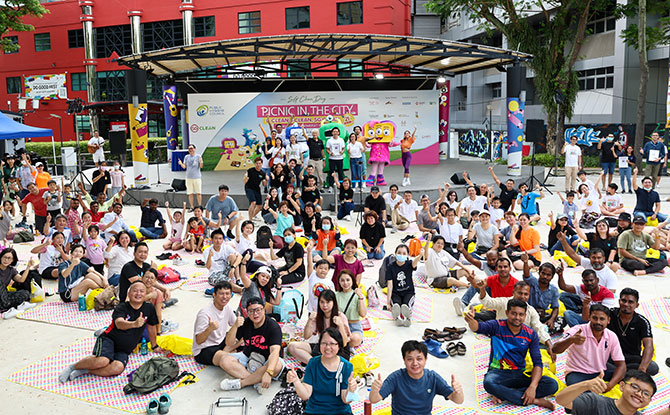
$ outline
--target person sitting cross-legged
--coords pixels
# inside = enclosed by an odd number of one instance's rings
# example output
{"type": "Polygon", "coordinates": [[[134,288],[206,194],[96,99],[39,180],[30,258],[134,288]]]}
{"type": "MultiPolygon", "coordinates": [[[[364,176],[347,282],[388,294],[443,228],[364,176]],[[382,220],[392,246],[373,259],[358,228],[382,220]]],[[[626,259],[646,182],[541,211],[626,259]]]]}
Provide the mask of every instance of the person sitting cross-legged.
{"type": "Polygon", "coordinates": [[[146,287],[141,281],[134,281],[128,289],[128,301],[122,302],[116,306],[112,314],[112,324],[99,335],[94,346],[92,355],[66,367],[59,376],[59,381],[63,383],[85,374],[89,373],[96,376],[107,377],[117,376],[123,372],[127,363],[129,355],[141,340],[146,326],[152,351],[156,353],[164,352],[157,344],[156,339],[158,320],[154,306],[150,303],[145,301],[146,287]]]}
{"type": "Polygon", "coordinates": [[[242,351],[223,355],[219,364],[234,379],[224,379],[220,385],[222,390],[237,390],[252,384],[260,395],[269,387],[272,380],[278,380],[285,366],[284,362],[280,355],[282,340],[282,334],[281,329],[275,320],[265,316],[265,303],[260,297],[253,297],[248,300],[246,308],[249,315],[246,319],[240,315],[226,335],[226,346],[233,350],[242,347],[242,351]]]}
{"type": "Polygon", "coordinates": [[[602,304],[593,304],[590,308],[589,322],[585,324],[580,324],[572,327],[565,332],[564,338],[556,342],[554,346],[554,352],[558,354],[568,351],[565,383],[570,385],[597,377],[604,371],[603,379],[608,382],[605,391],[611,390],[624,376],[626,369],[624,357],[616,334],[607,329],[610,319],[610,310],[602,304]],[[606,365],[609,360],[613,361],[615,369],[610,371],[606,365]]]}
{"type": "Polygon", "coordinates": [[[621,267],[637,276],[651,274],[661,272],[667,265],[667,260],[662,258],[653,258],[648,256],[647,252],[649,248],[658,250],[660,245],[660,237],[659,230],[655,228],[650,234],[644,232],[646,221],[643,215],[635,215],[633,221],[632,229],[624,231],[617,239],[617,246],[621,263],[621,267]]]}
{"type": "Polygon", "coordinates": [[[237,319],[234,309],[228,304],[232,296],[232,287],[229,281],[220,281],[215,285],[212,297],[212,302],[200,310],[195,319],[192,353],[196,362],[205,365],[212,365],[221,367],[223,370],[222,358],[227,353],[231,352],[233,349],[226,346],[225,339],[228,329],[234,325],[237,319]]]}
{"type": "Polygon", "coordinates": [[[493,402],[499,405],[504,399],[516,405],[524,405],[535,404],[553,411],[555,407],[554,403],[544,398],[557,392],[558,384],[554,379],[542,375],[543,366],[541,356],[538,337],[534,330],[524,324],[528,306],[525,302],[515,299],[511,299],[507,301],[506,320],[493,320],[479,323],[474,317],[474,310],[470,310],[464,317],[470,329],[477,333],[491,336],[491,350],[489,364],[489,369],[484,378],[483,384],[485,389],[492,397],[493,402]],[[525,358],[529,352],[533,363],[532,375],[528,377],[524,373],[526,366],[525,358]]]}
{"type": "Polygon", "coordinates": [[[566,307],[564,314],[565,321],[570,327],[586,323],[589,319],[589,306],[592,304],[601,304],[608,308],[612,307],[616,304],[614,298],[614,294],[604,286],[600,285],[599,280],[594,270],[587,269],[582,272],[582,285],[578,286],[565,284],[562,272],[558,274],[558,285],[560,289],[564,291],[559,297],[566,307]],[[569,294],[574,294],[578,297],[577,301],[573,300],[574,296],[569,294]]]}
{"type": "Polygon", "coordinates": [[[157,210],[158,204],[158,200],[154,198],[149,199],[145,198],[141,205],[141,212],[142,212],[139,231],[143,236],[144,238],[153,239],[161,239],[167,237],[167,228],[161,212],[157,210]],[[159,226],[155,226],[157,221],[159,226]]]}
{"type": "Polygon", "coordinates": [[[372,385],[370,392],[370,402],[376,403],[385,399],[388,395],[392,395],[392,413],[398,415],[430,415],[432,410],[433,402],[435,395],[441,395],[445,398],[457,404],[462,404],[464,400],[463,388],[452,373],[450,386],[437,372],[425,368],[427,360],[427,348],[425,344],[414,340],[404,341],[401,351],[405,368],[394,371],[382,382],[381,375],[378,374],[372,385]]]}

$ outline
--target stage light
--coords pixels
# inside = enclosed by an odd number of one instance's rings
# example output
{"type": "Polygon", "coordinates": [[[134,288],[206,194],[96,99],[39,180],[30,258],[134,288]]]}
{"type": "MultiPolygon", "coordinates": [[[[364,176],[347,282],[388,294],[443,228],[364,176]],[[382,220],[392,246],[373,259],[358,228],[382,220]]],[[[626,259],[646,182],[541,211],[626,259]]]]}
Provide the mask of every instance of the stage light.
{"type": "Polygon", "coordinates": [[[380,80],[384,79],[384,74],[382,73],[377,73],[374,75],[375,79],[380,80]]]}
{"type": "Polygon", "coordinates": [[[437,78],[437,83],[442,84],[446,82],[446,80],[445,76],[441,75],[437,78]]]}

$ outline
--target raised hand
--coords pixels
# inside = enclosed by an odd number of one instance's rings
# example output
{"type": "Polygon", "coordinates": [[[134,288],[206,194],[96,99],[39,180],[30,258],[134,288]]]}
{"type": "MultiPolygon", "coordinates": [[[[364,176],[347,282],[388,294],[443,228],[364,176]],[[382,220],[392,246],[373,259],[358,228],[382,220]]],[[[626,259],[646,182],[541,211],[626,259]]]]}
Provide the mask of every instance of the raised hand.
{"type": "Polygon", "coordinates": [[[364,299],[364,296],[361,289],[360,288],[356,288],[355,293],[358,297],[360,299],[364,299]]]}
{"type": "Polygon", "coordinates": [[[353,393],[354,392],[358,389],[358,385],[354,377],[353,371],[352,371],[348,379],[348,391],[353,393]]]}
{"type": "Polygon", "coordinates": [[[273,249],[274,244],[271,238],[268,242],[270,250],[271,249],[273,249]]]}
{"type": "Polygon", "coordinates": [[[167,201],[165,201],[165,204],[164,204],[167,209],[169,206],[169,202],[167,201]]]}
{"type": "Polygon", "coordinates": [[[467,323],[469,323],[475,321],[475,313],[474,309],[470,308],[464,315],[464,318],[467,323]]]}
{"type": "Polygon", "coordinates": [[[144,326],[146,319],[143,315],[143,313],[141,312],[139,317],[135,320],[135,326],[139,328],[140,327],[144,326]]]}
{"type": "Polygon", "coordinates": [[[208,328],[210,331],[214,331],[218,329],[219,327],[219,325],[217,321],[215,320],[211,320],[211,317],[209,320],[208,328]]]}
{"type": "Polygon", "coordinates": [[[594,393],[599,394],[605,393],[607,390],[607,384],[604,380],[604,374],[602,370],[601,370],[598,376],[595,378],[588,380],[588,390],[594,393]]]}
{"type": "MultiPolygon", "coordinates": [[[[371,391],[373,391],[379,393],[380,390],[382,386],[382,381],[381,374],[378,373],[377,377],[374,380],[371,386],[371,391]]],[[[453,387],[453,383],[452,381],[452,385],[453,387]]]]}
{"type": "Polygon", "coordinates": [[[316,321],[317,313],[315,312],[313,312],[309,314],[309,320],[314,321],[316,321]]]}
{"type": "Polygon", "coordinates": [[[236,321],[235,324],[238,328],[242,326],[243,325],[245,320],[243,316],[239,315],[241,316],[238,316],[236,321]]]}
{"type": "Polygon", "coordinates": [[[299,379],[297,374],[294,369],[292,369],[287,372],[286,380],[287,382],[292,384],[298,381],[299,379]]]}
{"type": "Polygon", "coordinates": [[[461,384],[461,383],[456,380],[455,375],[452,374],[451,377],[451,386],[454,392],[458,394],[462,394],[463,392],[463,388],[461,384]]]}
{"type": "Polygon", "coordinates": [[[521,253],[521,260],[524,262],[528,262],[529,258],[528,254],[525,251],[521,253]]]}
{"type": "Polygon", "coordinates": [[[340,316],[333,316],[332,320],[334,325],[339,326],[337,327],[341,326],[342,322],[342,318],[341,320],[340,316]]]}

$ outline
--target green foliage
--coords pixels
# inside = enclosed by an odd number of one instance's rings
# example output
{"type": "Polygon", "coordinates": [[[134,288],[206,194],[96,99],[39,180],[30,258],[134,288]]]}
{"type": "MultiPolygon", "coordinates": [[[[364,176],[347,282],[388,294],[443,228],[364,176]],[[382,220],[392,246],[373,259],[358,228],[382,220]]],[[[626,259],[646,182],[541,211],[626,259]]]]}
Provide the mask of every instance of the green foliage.
{"type": "MultiPolygon", "coordinates": [[[[661,45],[670,43],[670,3],[666,0],[647,0],[646,8],[648,16],[654,15],[659,17],[657,25],[646,27],[646,50],[648,51],[661,45]]],[[[639,50],[638,39],[638,25],[632,22],[621,32],[621,37],[627,45],[639,50]]],[[[632,1],[627,4],[619,4],[615,12],[618,18],[625,18],[634,19],[637,15],[639,3],[636,1],[632,1]]]]}
{"type": "MultiPolygon", "coordinates": [[[[554,154],[542,153],[540,154],[536,154],[535,159],[535,166],[552,167],[554,166],[554,154]]],[[[599,156],[595,156],[585,155],[583,158],[583,164],[585,168],[595,168],[600,167],[600,163],[599,156]]],[[[532,160],[532,156],[524,156],[522,160],[522,165],[531,165],[532,160]]],[[[565,159],[563,156],[559,156],[558,162],[558,166],[561,167],[565,165],[565,159]]],[[[503,163],[507,163],[504,160],[503,163]]]]}
{"type": "Polygon", "coordinates": [[[12,43],[6,36],[11,31],[21,32],[22,31],[34,31],[34,26],[23,23],[22,18],[28,16],[42,17],[46,13],[50,12],[40,4],[39,0],[4,0],[0,5],[0,49],[9,52],[14,52],[18,50],[18,46],[12,43]]]}

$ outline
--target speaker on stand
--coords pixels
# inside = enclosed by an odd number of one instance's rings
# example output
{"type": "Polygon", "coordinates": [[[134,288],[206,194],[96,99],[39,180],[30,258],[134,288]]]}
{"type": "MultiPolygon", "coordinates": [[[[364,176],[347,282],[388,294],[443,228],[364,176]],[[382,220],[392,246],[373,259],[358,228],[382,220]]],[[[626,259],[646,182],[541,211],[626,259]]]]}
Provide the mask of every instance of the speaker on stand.
{"type": "Polygon", "coordinates": [[[550,194],[554,194],[550,190],[546,189],[546,178],[539,180],[535,177],[534,171],[535,163],[535,155],[538,143],[546,145],[546,132],[544,120],[538,119],[530,119],[526,121],[526,136],[525,141],[534,144],[532,145],[531,166],[531,175],[529,183],[529,191],[532,191],[536,182],[547,190],[550,194]]]}

